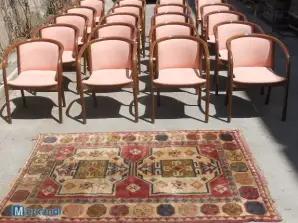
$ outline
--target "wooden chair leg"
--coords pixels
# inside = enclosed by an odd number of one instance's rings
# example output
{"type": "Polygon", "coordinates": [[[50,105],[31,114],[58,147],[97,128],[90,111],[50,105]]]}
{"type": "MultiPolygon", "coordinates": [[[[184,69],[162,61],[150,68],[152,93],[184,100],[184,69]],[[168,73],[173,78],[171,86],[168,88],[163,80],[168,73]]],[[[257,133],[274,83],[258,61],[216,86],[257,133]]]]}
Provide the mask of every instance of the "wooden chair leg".
{"type": "Polygon", "coordinates": [[[82,114],[83,124],[86,124],[86,109],[85,104],[84,95],[82,87],[78,85],[78,89],[80,97],[80,101],[82,109],[82,114]]]}
{"type": "Polygon", "coordinates": [[[290,82],[287,82],[285,88],[285,93],[283,107],[282,117],[282,121],[286,121],[287,111],[288,99],[289,83],[290,82]]]}
{"type": "Polygon", "coordinates": [[[134,98],[135,113],[135,122],[138,123],[138,116],[139,118],[138,109],[138,91],[135,87],[133,90],[134,98]]]}
{"type": "Polygon", "coordinates": [[[202,91],[201,87],[197,89],[196,89],[198,96],[198,105],[201,106],[202,96],[202,91]]]}
{"type": "Polygon", "coordinates": [[[66,107],[65,94],[64,89],[62,89],[62,99],[63,107],[66,107]]]}
{"type": "Polygon", "coordinates": [[[160,91],[161,90],[157,89],[157,105],[160,106],[160,91]]]}
{"type": "Polygon", "coordinates": [[[84,66],[83,64],[84,68],[84,75],[87,75],[87,65],[86,61],[87,61],[86,53],[84,53],[84,62],[83,60],[84,66]]]}
{"type": "Polygon", "coordinates": [[[210,97],[210,87],[207,87],[206,90],[206,103],[205,107],[206,105],[205,110],[205,122],[208,123],[209,119],[209,111],[210,97]]]}
{"type": "Polygon", "coordinates": [[[152,112],[151,117],[152,115],[151,120],[152,118],[152,124],[156,123],[155,122],[155,98],[154,91],[154,87],[152,86],[151,94],[152,100],[152,112]]]}
{"type": "Polygon", "coordinates": [[[8,123],[10,124],[12,123],[11,110],[9,98],[9,91],[6,85],[5,88],[5,95],[6,103],[7,111],[7,115],[8,123]]]}
{"type": "Polygon", "coordinates": [[[270,97],[272,88],[270,85],[268,88],[266,99],[265,104],[268,105],[270,101],[270,97]]]}
{"type": "Polygon", "coordinates": [[[59,121],[61,125],[63,121],[62,112],[62,91],[60,88],[58,91],[58,100],[59,114],[59,121]]]}
{"type": "Polygon", "coordinates": [[[229,105],[228,104],[228,100],[229,90],[229,84],[227,80],[226,85],[226,89],[225,102],[225,106],[229,105]]]}
{"type": "Polygon", "coordinates": [[[21,92],[23,103],[23,105],[26,109],[27,107],[26,98],[25,97],[24,90],[21,90],[21,92]]]}
{"type": "Polygon", "coordinates": [[[94,92],[92,92],[93,101],[94,105],[94,108],[97,108],[97,102],[96,93],[94,92]]]}
{"type": "Polygon", "coordinates": [[[215,64],[214,80],[215,86],[215,92],[216,96],[218,96],[219,86],[219,75],[218,77],[219,73],[219,61],[220,60],[216,59],[215,64]]]}
{"type": "Polygon", "coordinates": [[[228,88],[229,93],[228,94],[228,122],[231,122],[232,112],[232,97],[233,89],[233,85],[232,82],[228,88]]]}

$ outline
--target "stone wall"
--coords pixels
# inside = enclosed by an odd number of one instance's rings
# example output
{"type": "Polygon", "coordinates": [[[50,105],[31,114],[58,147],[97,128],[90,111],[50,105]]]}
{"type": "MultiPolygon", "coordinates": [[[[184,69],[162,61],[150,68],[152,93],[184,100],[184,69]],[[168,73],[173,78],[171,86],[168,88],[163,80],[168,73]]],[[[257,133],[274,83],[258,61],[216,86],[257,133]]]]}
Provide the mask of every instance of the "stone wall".
{"type": "Polygon", "coordinates": [[[73,0],[0,0],[0,61],[1,61],[4,50],[10,45],[18,40],[30,37],[30,33],[33,28],[40,25],[44,23],[49,15],[55,14],[64,6],[68,4],[73,4],[76,2],[73,0]]]}

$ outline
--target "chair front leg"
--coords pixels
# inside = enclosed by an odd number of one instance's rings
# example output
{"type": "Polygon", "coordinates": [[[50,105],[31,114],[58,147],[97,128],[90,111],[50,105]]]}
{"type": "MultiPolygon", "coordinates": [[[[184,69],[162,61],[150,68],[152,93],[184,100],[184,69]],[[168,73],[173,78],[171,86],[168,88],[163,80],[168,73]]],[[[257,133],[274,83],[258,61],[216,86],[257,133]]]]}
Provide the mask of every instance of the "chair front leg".
{"type": "Polygon", "coordinates": [[[160,106],[160,91],[157,87],[157,105],[160,106]]]}
{"type": "Polygon", "coordinates": [[[151,113],[152,124],[156,123],[155,122],[155,94],[154,93],[155,89],[152,83],[151,93],[152,101],[152,115],[151,113]]]}
{"type": "Polygon", "coordinates": [[[9,92],[7,84],[5,87],[4,85],[5,91],[6,106],[7,110],[7,120],[10,125],[12,123],[11,110],[9,96],[9,92]]]}
{"type": "Polygon", "coordinates": [[[272,88],[270,85],[268,88],[266,99],[265,104],[268,105],[270,101],[270,97],[272,88]]]}
{"type": "Polygon", "coordinates": [[[226,121],[231,122],[232,112],[232,101],[233,85],[233,81],[231,80],[228,85],[228,120],[226,121]]]}
{"type": "Polygon", "coordinates": [[[59,122],[61,125],[63,121],[62,112],[62,90],[61,88],[63,87],[59,86],[58,93],[58,101],[59,115],[59,122]]]}
{"type": "Polygon", "coordinates": [[[202,96],[202,90],[200,86],[198,89],[196,89],[198,96],[198,105],[201,106],[202,96]]]}
{"type": "Polygon", "coordinates": [[[209,119],[209,112],[210,96],[210,86],[207,86],[206,91],[206,100],[205,104],[206,102],[205,107],[205,122],[208,123],[209,119]]]}
{"type": "Polygon", "coordinates": [[[135,122],[138,123],[138,116],[139,118],[138,109],[138,89],[137,89],[138,87],[139,86],[135,87],[134,86],[133,91],[134,102],[135,110],[135,122]]]}
{"type": "Polygon", "coordinates": [[[23,105],[26,109],[27,107],[26,98],[25,97],[24,90],[21,90],[21,94],[23,102],[23,105]]]}
{"type": "Polygon", "coordinates": [[[83,124],[86,124],[86,108],[85,103],[83,90],[81,84],[78,84],[78,88],[77,86],[79,93],[80,97],[80,101],[82,109],[82,114],[83,124]]]}

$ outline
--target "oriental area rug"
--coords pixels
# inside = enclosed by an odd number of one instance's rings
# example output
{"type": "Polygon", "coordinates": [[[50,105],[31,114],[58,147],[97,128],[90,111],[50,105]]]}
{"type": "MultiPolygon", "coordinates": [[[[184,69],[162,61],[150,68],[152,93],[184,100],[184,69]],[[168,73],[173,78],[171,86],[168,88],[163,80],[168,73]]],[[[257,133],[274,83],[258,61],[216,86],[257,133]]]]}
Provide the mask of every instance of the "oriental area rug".
{"type": "Polygon", "coordinates": [[[34,150],[26,165],[22,170],[17,180],[13,183],[9,194],[2,200],[0,208],[0,222],[25,222],[29,223],[42,222],[79,222],[156,223],[161,222],[174,223],[239,223],[255,221],[260,222],[280,222],[281,218],[276,211],[265,181],[239,131],[192,131],[146,132],[94,133],[70,134],[48,134],[39,136],[34,150]]]}

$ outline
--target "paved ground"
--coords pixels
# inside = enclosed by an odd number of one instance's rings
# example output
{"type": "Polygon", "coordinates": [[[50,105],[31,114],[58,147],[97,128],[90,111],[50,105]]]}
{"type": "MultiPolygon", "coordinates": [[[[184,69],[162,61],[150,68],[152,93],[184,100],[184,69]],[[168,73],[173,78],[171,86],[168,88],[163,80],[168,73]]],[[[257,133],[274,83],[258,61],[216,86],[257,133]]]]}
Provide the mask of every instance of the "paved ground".
{"type": "MultiPolygon", "coordinates": [[[[298,218],[298,180],[297,176],[298,166],[298,145],[297,130],[298,122],[296,116],[298,112],[297,99],[298,89],[295,85],[298,81],[296,73],[298,69],[297,60],[298,47],[296,38],[282,36],[270,33],[270,29],[263,22],[257,22],[269,33],[282,39],[291,51],[292,57],[292,76],[289,103],[288,120],[284,123],[280,121],[283,95],[283,89],[273,89],[271,103],[267,106],[263,105],[265,98],[259,94],[260,89],[256,88],[235,92],[233,99],[233,118],[230,124],[226,122],[226,110],[223,93],[217,97],[212,94],[211,99],[210,120],[208,124],[203,122],[204,116],[197,105],[197,98],[193,91],[186,89],[162,93],[162,104],[157,111],[157,119],[155,124],[150,123],[151,108],[149,92],[150,88],[148,74],[148,57],[143,59],[142,64],[141,93],[139,99],[140,120],[137,124],[132,121],[133,117],[131,111],[132,94],[126,91],[114,93],[105,93],[97,94],[98,108],[93,108],[92,100],[86,95],[88,123],[84,125],[77,121],[81,112],[78,102],[78,96],[75,91],[75,72],[65,72],[66,92],[67,107],[64,111],[64,121],[62,125],[57,123],[52,116],[57,117],[56,93],[38,93],[36,97],[27,93],[28,108],[23,108],[18,92],[12,94],[14,108],[12,125],[7,124],[4,120],[0,118],[0,197],[4,196],[8,190],[10,184],[16,176],[19,169],[23,167],[32,149],[38,134],[45,133],[93,132],[114,131],[178,130],[225,129],[240,129],[244,134],[253,154],[267,179],[271,193],[277,203],[277,207],[283,218],[285,223],[296,223],[298,218]]],[[[154,5],[148,3],[146,23],[148,30],[154,5]]],[[[277,53],[277,70],[283,70],[283,61],[282,54],[277,53]]],[[[243,6],[231,0],[230,3],[234,4],[238,10],[247,11],[243,6]]],[[[1,113],[6,116],[3,99],[1,105],[1,113]]],[[[250,21],[254,20],[251,14],[247,14],[250,21]]],[[[107,8],[111,6],[109,0],[107,8]]],[[[225,72],[220,73],[224,76],[225,72]]]]}

